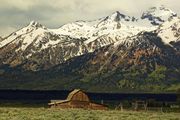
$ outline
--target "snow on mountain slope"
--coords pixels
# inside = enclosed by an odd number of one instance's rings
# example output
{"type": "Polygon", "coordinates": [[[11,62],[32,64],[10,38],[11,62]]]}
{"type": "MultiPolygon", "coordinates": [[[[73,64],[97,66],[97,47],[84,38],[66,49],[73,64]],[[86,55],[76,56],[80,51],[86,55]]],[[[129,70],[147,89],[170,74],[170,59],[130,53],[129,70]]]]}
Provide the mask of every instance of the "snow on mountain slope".
{"type": "Polygon", "coordinates": [[[15,32],[14,32],[4,39],[0,44],[0,48],[1,48],[7,45],[7,44],[14,43],[22,42],[22,50],[25,50],[34,40],[37,36],[42,36],[45,31],[47,31],[47,29],[43,26],[40,24],[36,22],[32,21],[28,26],[21,29],[15,32]]]}
{"type": "Polygon", "coordinates": [[[98,20],[92,21],[78,21],[74,23],[67,24],[58,29],[51,30],[57,34],[61,34],[68,35],[75,38],[84,38],[88,39],[84,42],[87,44],[93,41],[102,36],[107,35],[113,39],[115,39],[115,37],[118,37],[122,39],[128,37],[126,36],[131,36],[136,34],[141,31],[145,30],[148,31],[153,30],[157,27],[154,26],[154,28],[149,22],[149,27],[145,26],[141,23],[143,23],[142,19],[141,21],[134,17],[127,16],[117,11],[115,12],[109,16],[102,18],[98,20]]]}
{"type": "Polygon", "coordinates": [[[172,18],[177,17],[177,14],[173,12],[173,11],[163,6],[158,6],[160,7],[153,7],[148,10],[145,12],[143,14],[141,18],[143,19],[147,19],[151,21],[151,24],[155,25],[159,25],[166,21],[168,21],[168,19],[172,18]]]}
{"type": "Polygon", "coordinates": [[[170,19],[168,20],[170,21],[167,21],[158,28],[157,33],[158,31],[158,36],[160,36],[165,43],[168,44],[172,41],[176,41],[174,42],[180,41],[180,18],[176,17],[178,18],[170,19]]]}

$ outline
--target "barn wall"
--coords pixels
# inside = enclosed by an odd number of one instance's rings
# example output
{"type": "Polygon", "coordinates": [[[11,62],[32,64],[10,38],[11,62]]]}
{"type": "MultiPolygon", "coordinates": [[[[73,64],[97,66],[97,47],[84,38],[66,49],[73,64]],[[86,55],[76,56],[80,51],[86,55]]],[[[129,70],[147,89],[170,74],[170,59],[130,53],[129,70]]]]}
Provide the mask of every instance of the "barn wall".
{"type": "Polygon", "coordinates": [[[91,104],[89,102],[85,101],[70,101],[70,105],[74,108],[89,108],[87,107],[91,104]]]}

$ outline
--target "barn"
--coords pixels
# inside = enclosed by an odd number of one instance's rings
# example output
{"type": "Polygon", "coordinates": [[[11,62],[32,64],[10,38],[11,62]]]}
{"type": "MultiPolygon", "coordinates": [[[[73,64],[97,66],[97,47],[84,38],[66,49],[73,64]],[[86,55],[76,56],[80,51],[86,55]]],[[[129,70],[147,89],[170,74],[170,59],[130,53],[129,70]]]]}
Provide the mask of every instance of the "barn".
{"type": "Polygon", "coordinates": [[[66,100],[51,100],[51,103],[48,103],[48,106],[52,108],[80,108],[89,109],[102,110],[106,110],[107,108],[107,107],[101,104],[92,103],[87,95],[86,93],[79,89],[76,89],[71,92],[69,94],[66,100]]]}

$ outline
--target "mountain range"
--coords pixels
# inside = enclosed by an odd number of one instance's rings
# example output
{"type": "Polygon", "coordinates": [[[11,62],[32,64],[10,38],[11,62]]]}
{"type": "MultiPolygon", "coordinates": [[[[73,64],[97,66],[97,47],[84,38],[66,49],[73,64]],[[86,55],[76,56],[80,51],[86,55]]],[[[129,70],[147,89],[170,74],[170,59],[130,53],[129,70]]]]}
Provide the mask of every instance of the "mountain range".
{"type": "Polygon", "coordinates": [[[163,6],[158,7],[153,7],[142,13],[142,16],[138,17],[125,15],[117,11],[108,16],[96,20],[88,21],[78,21],[66,24],[57,29],[50,29],[35,21],[30,22],[27,26],[12,33],[6,37],[0,39],[0,89],[67,89],[80,88],[90,91],[101,92],[162,92],[175,91],[180,88],[180,19],[176,13],[169,9],[163,6]]]}

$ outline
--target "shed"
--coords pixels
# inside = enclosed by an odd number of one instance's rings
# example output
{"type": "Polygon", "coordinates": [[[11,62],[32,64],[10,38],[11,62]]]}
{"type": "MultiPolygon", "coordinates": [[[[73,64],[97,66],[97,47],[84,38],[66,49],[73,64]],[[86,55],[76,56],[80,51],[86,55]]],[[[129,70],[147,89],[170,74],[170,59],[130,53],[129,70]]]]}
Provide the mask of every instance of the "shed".
{"type": "Polygon", "coordinates": [[[69,94],[66,100],[51,100],[51,103],[48,103],[49,107],[54,108],[77,108],[92,109],[96,109],[103,110],[107,109],[107,107],[101,104],[94,103],[90,102],[90,100],[87,94],[81,90],[80,89],[76,89],[71,92],[69,94]]]}

